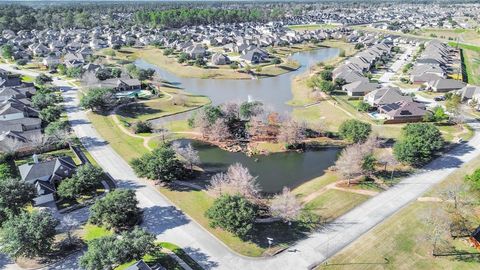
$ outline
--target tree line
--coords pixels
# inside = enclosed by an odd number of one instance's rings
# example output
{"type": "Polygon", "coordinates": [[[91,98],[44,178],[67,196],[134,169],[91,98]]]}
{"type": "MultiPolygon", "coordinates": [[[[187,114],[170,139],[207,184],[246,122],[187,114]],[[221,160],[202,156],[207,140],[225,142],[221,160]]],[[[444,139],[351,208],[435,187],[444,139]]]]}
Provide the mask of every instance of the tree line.
{"type": "Polygon", "coordinates": [[[271,20],[279,19],[284,16],[283,10],[276,8],[271,10],[267,9],[254,8],[242,9],[229,9],[207,8],[190,9],[183,7],[174,9],[147,11],[139,11],[135,13],[135,21],[139,24],[147,24],[152,26],[173,27],[180,27],[186,25],[196,25],[218,23],[229,23],[252,22],[263,22],[271,20]]]}

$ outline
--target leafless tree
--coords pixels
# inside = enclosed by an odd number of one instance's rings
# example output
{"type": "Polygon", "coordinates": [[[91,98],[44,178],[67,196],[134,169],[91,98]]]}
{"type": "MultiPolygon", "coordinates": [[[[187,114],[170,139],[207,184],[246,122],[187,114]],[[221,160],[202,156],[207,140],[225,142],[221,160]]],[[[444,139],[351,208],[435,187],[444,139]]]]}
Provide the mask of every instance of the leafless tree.
{"type": "Polygon", "coordinates": [[[424,222],[428,228],[426,231],[427,232],[425,236],[426,240],[430,242],[432,246],[432,253],[434,256],[437,255],[439,244],[446,242],[448,236],[448,232],[450,227],[450,218],[448,214],[440,207],[436,206],[432,206],[425,215],[424,222]]]}
{"type": "Polygon", "coordinates": [[[176,94],[178,95],[173,95],[172,100],[172,104],[174,105],[181,106],[185,106],[187,102],[187,97],[183,94],[176,94]]]}
{"type": "Polygon", "coordinates": [[[190,170],[193,170],[193,166],[199,163],[200,161],[198,153],[198,151],[194,149],[190,142],[185,146],[182,147],[178,141],[175,141],[172,145],[172,149],[185,160],[185,161],[190,168],[190,170]]]}
{"type": "Polygon", "coordinates": [[[244,196],[248,199],[254,200],[259,196],[260,189],[256,181],[257,177],[252,176],[247,168],[243,167],[240,163],[235,163],[229,167],[226,173],[221,173],[217,174],[212,177],[211,182],[208,188],[208,191],[215,196],[218,196],[224,194],[239,194],[244,196]]]}
{"type": "Polygon", "coordinates": [[[310,125],[310,129],[317,133],[318,134],[324,134],[327,129],[325,123],[323,121],[319,120],[318,120],[311,124],[310,125]]]}
{"type": "Polygon", "coordinates": [[[289,119],[281,126],[280,131],[278,135],[278,140],[285,143],[289,145],[297,145],[302,142],[305,138],[305,125],[304,123],[300,123],[292,119],[289,119]]]}
{"type": "Polygon", "coordinates": [[[224,119],[220,118],[218,118],[212,126],[211,124],[209,135],[209,139],[213,141],[215,141],[222,142],[227,140],[232,137],[232,135],[224,119]]]}
{"type": "Polygon", "coordinates": [[[73,232],[80,224],[78,220],[74,219],[72,216],[67,214],[62,217],[61,224],[62,229],[65,231],[67,238],[66,237],[67,245],[71,247],[74,243],[76,239],[76,237],[74,237],[73,232]]]}
{"type": "Polygon", "coordinates": [[[46,135],[46,140],[48,144],[55,145],[66,145],[70,143],[73,139],[72,133],[70,131],[63,129],[58,129],[53,131],[53,133],[46,135]]]}
{"type": "Polygon", "coordinates": [[[162,126],[160,128],[155,131],[159,136],[163,144],[164,143],[167,141],[171,134],[169,130],[169,129],[166,128],[162,126]]]}
{"type": "Polygon", "coordinates": [[[41,152],[42,152],[44,148],[47,144],[48,142],[47,138],[44,134],[40,134],[40,133],[33,136],[32,135],[31,141],[32,147],[34,147],[36,151],[41,152]]]}
{"type": "Polygon", "coordinates": [[[342,177],[348,180],[348,184],[350,185],[350,180],[354,179],[363,175],[363,163],[365,155],[362,148],[359,144],[355,144],[346,147],[341,153],[335,164],[335,167],[342,177]]]}
{"type": "Polygon", "coordinates": [[[378,156],[377,160],[381,163],[384,164],[384,171],[387,172],[387,166],[390,166],[390,180],[394,179],[393,178],[393,175],[395,171],[395,167],[400,164],[393,154],[389,151],[385,152],[384,152],[378,156]]]}
{"type": "Polygon", "coordinates": [[[445,186],[440,192],[441,197],[446,201],[449,202],[449,201],[453,201],[453,211],[459,214],[463,207],[458,207],[463,205],[466,201],[465,195],[467,191],[467,187],[464,183],[460,182],[453,182],[455,183],[450,183],[445,186]]]}
{"type": "Polygon", "coordinates": [[[211,125],[206,114],[205,110],[199,110],[194,114],[194,118],[193,120],[194,124],[193,124],[196,129],[201,133],[203,137],[207,137],[209,135],[210,131],[210,127],[211,125]]]}
{"type": "Polygon", "coordinates": [[[238,119],[240,118],[239,107],[240,107],[238,103],[234,102],[228,102],[221,105],[221,109],[226,119],[238,119]]]}
{"type": "Polygon", "coordinates": [[[290,222],[297,219],[300,214],[302,207],[300,203],[296,198],[294,194],[286,187],[284,187],[281,193],[274,197],[270,204],[270,211],[273,216],[279,217],[290,224],[290,222]]]}

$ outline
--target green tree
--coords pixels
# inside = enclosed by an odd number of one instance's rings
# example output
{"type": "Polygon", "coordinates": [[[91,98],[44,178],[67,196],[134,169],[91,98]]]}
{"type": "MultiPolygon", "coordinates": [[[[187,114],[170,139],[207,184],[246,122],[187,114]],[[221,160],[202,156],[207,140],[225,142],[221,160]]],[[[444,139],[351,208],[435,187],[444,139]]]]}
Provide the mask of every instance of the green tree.
{"type": "Polygon", "coordinates": [[[9,163],[3,162],[5,163],[0,163],[0,183],[3,180],[9,179],[14,177],[14,175],[11,168],[8,164],[9,163]]]}
{"type": "Polygon", "coordinates": [[[65,198],[77,198],[82,195],[93,190],[100,185],[103,178],[103,170],[88,163],[79,167],[78,167],[74,175],[70,178],[63,180],[58,187],[57,192],[60,197],[65,198]]]}
{"type": "Polygon", "coordinates": [[[6,44],[1,47],[2,57],[7,60],[11,60],[13,56],[13,54],[12,45],[8,44],[6,44]]]}
{"type": "MultiPolygon", "coordinates": [[[[23,209],[27,205],[33,202],[33,198],[35,197],[36,193],[33,185],[24,182],[17,179],[11,178],[7,178],[5,179],[1,179],[0,184],[0,224],[9,217],[13,215],[18,215],[23,209]]],[[[3,176],[11,175],[11,173],[6,173],[8,174],[3,176]]]]}
{"type": "Polygon", "coordinates": [[[32,98],[32,103],[34,107],[40,110],[44,109],[50,106],[54,106],[62,100],[61,97],[54,93],[43,93],[39,92],[41,93],[36,93],[32,98]]]}
{"type": "Polygon", "coordinates": [[[332,71],[330,70],[324,70],[320,72],[320,75],[319,73],[321,79],[325,81],[332,81],[332,71]]]}
{"type": "Polygon", "coordinates": [[[465,176],[465,180],[469,183],[473,190],[480,191],[480,169],[476,169],[472,174],[465,176]]]}
{"type": "Polygon", "coordinates": [[[367,139],[371,132],[371,125],[367,123],[362,122],[358,120],[352,119],[350,119],[345,121],[341,124],[339,129],[339,133],[342,138],[354,143],[358,143],[363,142],[367,139]]]}
{"type": "Polygon", "coordinates": [[[82,71],[81,67],[71,67],[66,69],[65,74],[67,77],[74,78],[81,78],[82,74],[82,71]]]}
{"type": "Polygon", "coordinates": [[[88,91],[85,95],[81,97],[80,102],[80,106],[86,109],[90,109],[94,111],[104,110],[114,105],[115,103],[113,96],[112,90],[107,88],[93,88],[88,91]]]}
{"type": "Polygon", "coordinates": [[[132,261],[140,260],[145,255],[154,250],[155,246],[155,236],[137,227],[130,232],[124,232],[119,236],[115,235],[105,236],[100,238],[94,239],[88,243],[88,249],[80,259],[80,266],[87,270],[98,270],[111,269],[115,266],[132,261]]]}
{"type": "Polygon", "coordinates": [[[335,85],[330,81],[320,81],[319,85],[319,89],[324,92],[327,93],[332,93],[335,89],[335,85]]]}
{"type": "Polygon", "coordinates": [[[256,217],[257,207],[252,203],[240,195],[229,195],[225,194],[216,199],[211,207],[205,213],[206,217],[210,219],[210,227],[220,227],[240,237],[245,237],[252,229],[256,217]]]}
{"type": "Polygon", "coordinates": [[[263,111],[263,105],[261,102],[257,101],[252,101],[254,102],[244,102],[240,105],[239,110],[240,117],[244,119],[249,119],[259,114],[263,111]]]}
{"type": "Polygon", "coordinates": [[[401,138],[394,146],[394,155],[398,161],[414,165],[421,165],[431,160],[434,153],[442,148],[444,144],[444,141],[440,131],[433,124],[425,123],[412,123],[406,125],[403,129],[401,138]]]}
{"type": "Polygon", "coordinates": [[[49,123],[53,122],[59,119],[61,115],[62,111],[62,108],[59,106],[50,106],[41,110],[39,114],[40,120],[41,118],[44,122],[49,123]]]}
{"type": "Polygon", "coordinates": [[[47,83],[52,81],[52,78],[42,73],[40,73],[35,79],[35,84],[42,85],[43,85],[47,83]]]}
{"type": "Polygon", "coordinates": [[[55,227],[60,223],[48,212],[35,210],[31,212],[23,212],[4,222],[0,232],[0,250],[11,257],[16,258],[23,256],[31,258],[33,257],[46,255],[51,249],[56,233],[55,227]]]}
{"type": "Polygon", "coordinates": [[[181,163],[176,156],[175,151],[171,148],[169,144],[161,144],[158,148],[154,149],[151,153],[144,154],[142,157],[132,160],[131,164],[137,176],[141,177],[145,177],[149,179],[169,182],[177,179],[183,176],[185,172],[183,167],[181,163]]]}
{"type": "Polygon", "coordinates": [[[89,222],[99,225],[118,230],[134,226],[141,218],[141,212],[138,206],[138,202],[134,191],[129,189],[117,189],[108,193],[104,198],[97,200],[90,210],[89,222]]]}

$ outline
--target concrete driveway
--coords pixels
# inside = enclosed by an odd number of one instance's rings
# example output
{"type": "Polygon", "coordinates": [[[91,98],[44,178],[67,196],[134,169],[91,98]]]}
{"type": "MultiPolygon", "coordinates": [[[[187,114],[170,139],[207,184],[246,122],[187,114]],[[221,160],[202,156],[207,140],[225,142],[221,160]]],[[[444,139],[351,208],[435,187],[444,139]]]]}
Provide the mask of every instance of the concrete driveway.
{"type": "MultiPolygon", "coordinates": [[[[308,269],[326,260],[411,202],[415,200],[432,187],[443,180],[464,163],[471,160],[479,155],[480,135],[476,132],[472,140],[459,146],[431,163],[418,173],[403,180],[394,187],[374,197],[350,211],[319,231],[314,233],[307,239],[300,241],[290,248],[296,252],[286,251],[272,258],[248,258],[237,254],[229,249],[207,231],[176,208],[162,195],[153,187],[138,179],[129,165],[99,135],[88,120],[84,111],[78,108],[77,90],[71,87],[67,82],[57,80],[53,82],[62,88],[68,117],[76,134],[101,167],[116,179],[120,187],[135,189],[141,206],[145,211],[145,221],[143,225],[151,232],[156,234],[159,239],[176,243],[183,248],[186,252],[206,269],[308,269]]],[[[472,127],[478,131],[478,123],[472,123],[472,127]]]]}
{"type": "Polygon", "coordinates": [[[405,45],[404,48],[405,48],[405,52],[390,66],[389,70],[392,70],[390,71],[386,71],[379,79],[379,83],[385,86],[390,85],[392,85],[391,78],[408,62],[409,62],[412,57],[414,47],[411,45],[405,45]]]}

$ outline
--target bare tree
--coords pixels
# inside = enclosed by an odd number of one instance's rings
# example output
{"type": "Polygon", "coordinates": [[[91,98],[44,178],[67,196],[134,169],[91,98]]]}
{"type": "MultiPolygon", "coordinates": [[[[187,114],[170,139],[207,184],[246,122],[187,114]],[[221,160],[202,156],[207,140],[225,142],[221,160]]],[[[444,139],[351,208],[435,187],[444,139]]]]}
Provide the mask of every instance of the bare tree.
{"type": "Polygon", "coordinates": [[[363,175],[363,162],[365,155],[362,148],[359,144],[355,144],[347,147],[342,151],[340,155],[335,164],[335,167],[342,177],[348,180],[348,185],[350,185],[350,180],[354,179],[363,175]]]}
{"type": "Polygon", "coordinates": [[[234,102],[228,102],[221,105],[221,109],[226,119],[239,119],[240,117],[240,107],[238,103],[234,102]]]}
{"type": "Polygon", "coordinates": [[[169,130],[166,128],[162,126],[163,127],[161,127],[157,130],[155,132],[160,135],[159,136],[162,141],[162,143],[165,143],[167,141],[171,134],[169,130]]]}
{"type": "Polygon", "coordinates": [[[202,135],[203,137],[207,137],[210,133],[210,127],[211,125],[206,114],[205,110],[198,110],[194,115],[194,120],[193,118],[194,125],[197,129],[202,135]]]}
{"type": "Polygon", "coordinates": [[[221,173],[217,174],[212,177],[211,182],[208,188],[208,191],[215,196],[218,196],[224,194],[240,194],[251,200],[255,199],[259,196],[260,189],[256,181],[257,177],[252,176],[247,168],[243,167],[240,163],[235,163],[229,167],[226,173],[221,173]]]}
{"type": "Polygon", "coordinates": [[[62,228],[65,232],[67,236],[66,241],[67,239],[67,244],[68,246],[72,246],[74,243],[76,239],[76,237],[74,237],[73,232],[80,224],[78,220],[74,219],[72,216],[67,214],[62,217],[62,223],[61,221],[62,227],[62,228]]]}
{"type": "Polygon", "coordinates": [[[428,228],[427,232],[425,236],[426,240],[430,242],[432,246],[432,255],[437,255],[439,244],[446,242],[450,225],[450,219],[448,214],[440,207],[434,205],[430,208],[428,213],[425,214],[424,222],[428,228]]]}
{"type": "Polygon", "coordinates": [[[305,138],[305,125],[304,123],[300,123],[292,119],[290,119],[285,122],[280,129],[280,131],[278,135],[278,140],[287,144],[288,145],[294,146],[300,144],[305,138]]]}
{"type": "Polygon", "coordinates": [[[175,152],[182,157],[190,168],[191,171],[193,171],[193,166],[199,163],[200,161],[198,153],[198,151],[193,148],[191,144],[192,143],[189,143],[185,146],[182,147],[178,141],[175,141],[172,145],[172,150],[173,148],[175,152]]]}
{"type": "Polygon", "coordinates": [[[172,105],[183,106],[185,106],[187,102],[187,97],[183,94],[172,95],[172,105]]]}
{"type": "Polygon", "coordinates": [[[221,118],[218,118],[212,126],[211,124],[209,135],[209,139],[213,141],[215,141],[222,142],[227,140],[232,137],[232,135],[229,128],[225,122],[225,120],[221,118]]]}
{"type": "Polygon", "coordinates": [[[380,156],[379,154],[378,161],[383,164],[384,164],[384,171],[387,172],[387,166],[390,166],[390,181],[391,179],[392,181],[395,170],[395,167],[400,164],[393,154],[389,151],[387,152],[383,152],[380,156]]]}
{"type": "Polygon", "coordinates": [[[273,216],[279,217],[290,224],[292,221],[297,219],[300,214],[302,207],[300,203],[296,198],[294,194],[286,187],[284,187],[281,193],[274,197],[270,204],[270,211],[273,216]]]}

